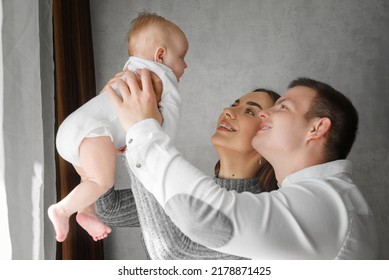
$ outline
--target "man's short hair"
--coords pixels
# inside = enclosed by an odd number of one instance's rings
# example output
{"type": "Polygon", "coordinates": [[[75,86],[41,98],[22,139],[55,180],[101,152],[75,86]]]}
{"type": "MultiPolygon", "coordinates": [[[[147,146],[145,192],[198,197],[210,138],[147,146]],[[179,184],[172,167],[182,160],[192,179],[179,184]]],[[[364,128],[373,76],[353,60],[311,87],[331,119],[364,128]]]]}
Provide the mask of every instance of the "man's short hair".
{"type": "Polygon", "coordinates": [[[292,88],[298,86],[304,86],[313,89],[317,93],[311,104],[309,109],[305,116],[308,120],[315,118],[321,118],[325,117],[331,120],[331,127],[328,133],[325,155],[327,160],[345,159],[348,155],[355,141],[358,129],[358,112],[350,100],[346,96],[329,85],[309,78],[298,78],[290,83],[288,88],[292,88]]]}

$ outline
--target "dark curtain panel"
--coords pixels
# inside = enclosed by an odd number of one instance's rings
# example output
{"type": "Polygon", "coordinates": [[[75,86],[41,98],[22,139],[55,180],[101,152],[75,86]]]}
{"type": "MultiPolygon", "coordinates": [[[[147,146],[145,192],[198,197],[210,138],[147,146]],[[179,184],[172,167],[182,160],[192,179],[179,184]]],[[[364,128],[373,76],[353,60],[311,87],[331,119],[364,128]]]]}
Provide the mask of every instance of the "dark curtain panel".
{"type": "MultiPolygon", "coordinates": [[[[94,66],[93,46],[92,41],[89,0],[53,0],[53,21],[55,77],[56,129],[67,116],[83,104],[95,96],[96,92],[94,66]]],[[[57,259],[74,259],[78,260],[89,259],[103,259],[103,245],[102,241],[94,242],[90,236],[75,222],[75,214],[70,218],[70,230],[66,240],[62,243],[57,243],[57,259]]],[[[80,181],[80,178],[71,165],[58,156],[56,154],[57,172],[57,199],[59,200],[66,196],[80,181]]]]}

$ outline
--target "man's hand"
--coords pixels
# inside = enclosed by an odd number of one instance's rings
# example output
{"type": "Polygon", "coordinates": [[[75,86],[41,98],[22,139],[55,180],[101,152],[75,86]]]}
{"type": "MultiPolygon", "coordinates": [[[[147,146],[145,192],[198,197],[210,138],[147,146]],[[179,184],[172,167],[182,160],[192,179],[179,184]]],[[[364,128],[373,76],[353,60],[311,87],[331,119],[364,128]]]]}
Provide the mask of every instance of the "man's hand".
{"type": "Polygon", "coordinates": [[[120,79],[125,75],[126,71],[122,71],[118,73],[114,76],[114,77],[110,79],[101,91],[102,92],[108,91],[108,87],[111,87],[115,85],[119,79],[120,79]]]}
{"type": "Polygon", "coordinates": [[[138,122],[145,119],[152,118],[156,119],[161,125],[162,121],[162,117],[158,109],[158,107],[152,79],[150,73],[147,69],[142,69],[140,72],[141,88],[139,85],[137,79],[136,74],[127,70],[124,75],[125,81],[118,79],[116,81],[119,90],[122,96],[122,99],[117,95],[110,85],[107,85],[105,89],[108,92],[113,103],[124,130],[127,131],[129,127],[138,122]]]}
{"type": "MultiPolygon", "coordinates": [[[[159,104],[160,103],[163,89],[162,81],[161,80],[154,72],[150,72],[152,84],[156,96],[157,104],[159,104]]],[[[112,86],[117,85],[117,84],[119,80],[123,80],[125,77],[126,72],[129,70],[125,70],[118,73],[112,78],[109,80],[102,90],[102,92],[107,91],[108,86],[112,86]]],[[[137,80],[139,88],[142,89],[142,82],[140,76],[140,69],[138,69],[135,74],[137,74],[135,76],[137,80]]]]}

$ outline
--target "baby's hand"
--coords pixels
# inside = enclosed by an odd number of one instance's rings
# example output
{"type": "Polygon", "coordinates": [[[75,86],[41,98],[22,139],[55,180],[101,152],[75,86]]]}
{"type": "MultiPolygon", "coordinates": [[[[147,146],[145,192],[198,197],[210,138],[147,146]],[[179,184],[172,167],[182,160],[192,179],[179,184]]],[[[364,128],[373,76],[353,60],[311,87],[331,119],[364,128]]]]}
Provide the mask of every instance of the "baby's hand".
{"type": "Polygon", "coordinates": [[[125,151],[126,149],[126,145],[125,145],[121,147],[116,150],[116,154],[118,155],[122,155],[125,151]]]}

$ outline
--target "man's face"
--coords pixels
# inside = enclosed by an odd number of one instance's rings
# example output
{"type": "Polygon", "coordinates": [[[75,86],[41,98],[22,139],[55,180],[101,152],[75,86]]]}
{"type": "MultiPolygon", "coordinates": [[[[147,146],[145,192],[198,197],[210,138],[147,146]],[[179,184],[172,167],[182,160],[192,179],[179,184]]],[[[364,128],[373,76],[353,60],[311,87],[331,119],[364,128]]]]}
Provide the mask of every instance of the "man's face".
{"type": "Polygon", "coordinates": [[[271,162],[272,157],[276,159],[283,155],[286,157],[294,152],[297,152],[304,148],[306,138],[310,129],[310,121],[306,120],[304,116],[309,109],[312,101],[316,94],[314,90],[310,88],[302,86],[297,86],[290,89],[278,100],[274,106],[259,113],[262,120],[259,130],[252,140],[252,144],[257,151],[271,162]]]}

